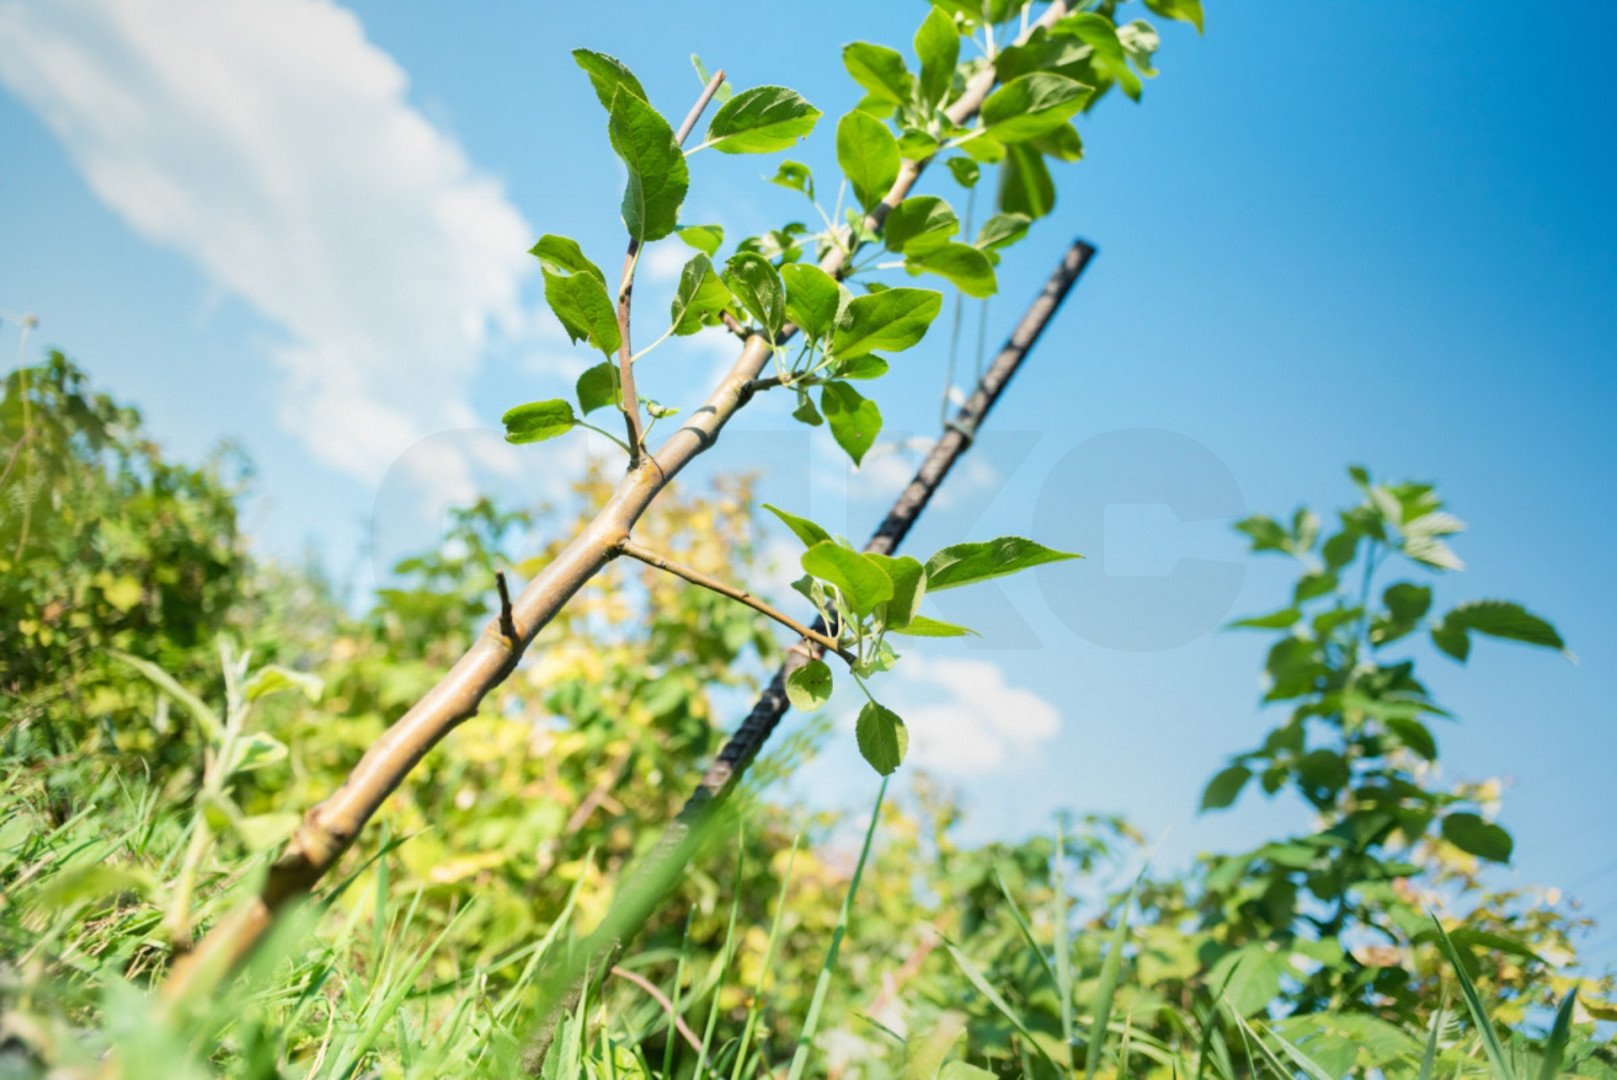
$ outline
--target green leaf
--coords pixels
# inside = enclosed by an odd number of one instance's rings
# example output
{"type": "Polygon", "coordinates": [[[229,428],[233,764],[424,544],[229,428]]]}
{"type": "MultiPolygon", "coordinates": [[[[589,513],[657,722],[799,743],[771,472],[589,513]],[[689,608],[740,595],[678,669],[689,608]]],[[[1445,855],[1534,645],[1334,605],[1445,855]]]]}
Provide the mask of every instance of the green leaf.
{"type": "Polygon", "coordinates": [[[1334,574],[1309,572],[1300,577],[1294,589],[1294,602],[1299,604],[1333,592],[1339,586],[1339,580],[1334,574]]]}
{"type": "Polygon", "coordinates": [[[1431,605],[1432,591],[1429,587],[1420,586],[1407,582],[1401,582],[1388,587],[1383,594],[1383,601],[1393,618],[1401,622],[1413,622],[1424,617],[1431,605]]]}
{"type": "Polygon", "coordinates": [[[779,166],[775,175],[770,182],[777,185],[801,192],[811,199],[814,197],[814,186],[811,170],[804,164],[793,161],[783,161],[779,166]]]}
{"type": "Polygon", "coordinates": [[[1448,627],[1440,624],[1431,628],[1430,637],[1436,647],[1441,651],[1462,663],[1467,661],[1470,648],[1470,639],[1468,633],[1462,628],[1448,627]]]}
{"type": "Polygon", "coordinates": [[[933,591],[961,586],[1006,575],[1043,564],[1083,557],[1074,553],[1061,552],[1019,537],[1002,537],[992,541],[956,544],[936,552],[927,562],[928,586],[933,591]]]}
{"type": "Polygon", "coordinates": [[[1513,850],[1513,841],[1508,831],[1498,825],[1488,822],[1479,815],[1469,812],[1451,813],[1442,820],[1442,834],[1444,839],[1466,852],[1486,860],[1501,863],[1508,863],[1513,850]]]}
{"type": "Polygon", "coordinates": [[[1146,7],[1155,13],[1165,18],[1192,23],[1199,33],[1204,31],[1202,0],[1145,0],[1146,7]]]}
{"type": "MultiPolygon", "coordinates": [[[[690,58],[698,81],[704,89],[712,82],[714,75],[698,55],[693,53],[690,58]]],[[[727,102],[732,97],[734,92],[733,88],[727,81],[720,84],[714,95],[714,99],[722,103],[727,102]]]]}
{"type": "Polygon", "coordinates": [[[846,451],[857,467],[873,444],[882,426],[882,417],[876,404],[863,396],[845,383],[834,381],[824,385],[821,392],[820,409],[837,443],[846,451]]]}
{"type": "Polygon", "coordinates": [[[794,419],[811,426],[819,426],[823,423],[823,419],[806,391],[798,387],[796,393],[798,404],[792,415],[794,419]]]}
{"type": "Polygon", "coordinates": [[[1233,628],[1276,629],[1288,628],[1300,621],[1302,614],[1297,607],[1289,607],[1264,615],[1236,620],[1229,624],[1233,628]]]}
{"type": "Polygon", "coordinates": [[[915,252],[940,246],[948,242],[959,230],[959,220],[947,202],[937,196],[913,196],[902,201],[890,211],[884,222],[882,238],[887,249],[896,253],[915,252]]]}
{"type": "Polygon", "coordinates": [[[552,234],[544,234],[529,252],[538,258],[544,268],[563,274],[583,272],[591,274],[605,286],[606,281],[604,272],[583,254],[577,242],[569,238],[552,234]]]}
{"type": "Polygon", "coordinates": [[[573,50],[572,54],[577,64],[587,75],[602,106],[610,111],[614,97],[620,89],[643,101],[648,100],[644,88],[625,64],[608,54],[580,48],[573,50]]]}
{"type": "Polygon", "coordinates": [[[561,435],[572,429],[578,422],[570,403],[562,399],[550,399],[516,406],[506,412],[502,418],[507,441],[516,444],[537,442],[561,435]]]}
{"type": "Polygon", "coordinates": [[[581,412],[586,415],[602,407],[619,405],[620,399],[617,382],[618,374],[615,365],[609,362],[603,362],[584,371],[577,379],[575,389],[581,412]]]}
{"type": "Polygon", "coordinates": [[[890,366],[886,360],[880,357],[868,354],[850,360],[839,362],[833,370],[837,378],[845,379],[867,380],[881,377],[890,370],[890,366]]]}
{"type": "Polygon", "coordinates": [[[812,660],[788,674],[786,682],[786,693],[791,706],[801,711],[812,711],[823,707],[829,698],[833,688],[833,675],[828,665],[819,660],[812,660]]]}
{"type": "Polygon", "coordinates": [[[856,729],[857,743],[862,756],[880,775],[887,776],[897,769],[906,755],[908,743],[907,729],[902,719],[894,712],[873,702],[868,702],[859,713],[856,729]]]}
{"type": "Polygon", "coordinates": [[[613,98],[609,110],[609,137],[612,147],[626,166],[628,177],[622,203],[622,216],[630,236],[643,244],[668,236],[676,229],[678,213],[688,189],[689,180],[686,162],[668,122],[642,98],[620,90],[613,98]]]}
{"type": "Polygon", "coordinates": [[[674,334],[682,336],[697,332],[720,312],[729,307],[733,299],[731,291],[720,277],[706,254],[698,253],[683,267],[670,314],[674,334]]]}
{"type": "Polygon", "coordinates": [[[1055,198],[1053,181],[1040,153],[1023,146],[1012,146],[1007,149],[1005,162],[1001,170],[998,197],[998,209],[1003,212],[1024,214],[1031,219],[1043,217],[1053,209],[1055,198]]]}
{"type": "Polygon", "coordinates": [[[902,159],[917,161],[930,159],[943,145],[931,134],[916,128],[904,128],[897,141],[902,159]]]}
{"type": "Polygon", "coordinates": [[[966,295],[980,299],[994,295],[997,291],[997,279],[991,258],[976,247],[959,243],[948,243],[941,246],[912,253],[906,257],[905,266],[912,273],[924,272],[940,275],[966,295]]]}
{"type": "Polygon", "coordinates": [[[901,630],[915,618],[926,589],[925,567],[916,559],[905,556],[896,557],[872,553],[866,557],[876,560],[893,582],[893,596],[886,603],[882,621],[887,630],[901,630]]]}
{"type": "Polygon", "coordinates": [[[696,225],[681,227],[675,231],[680,239],[693,248],[711,257],[715,256],[723,242],[724,230],[720,224],[696,225]]]}
{"type": "Polygon", "coordinates": [[[946,1063],[937,1075],[937,1080],[996,1080],[995,1074],[979,1067],[959,1060],[946,1063]]]}
{"type": "Polygon", "coordinates": [[[882,200],[897,178],[901,162],[901,158],[896,139],[881,121],[861,111],[856,110],[843,117],[838,126],[836,143],[838,163],[848,180],[861,207],[867,211],[882,200]]]}
{"type": "Polygon", "coordinates": [[[960,37],[953,18],[934,6],[923,21],[913,40],[915,52],[921,66],[918,87],[922,104],[932,108],[945,100],[950,89],[958,60],[960,37]]]}
{"type": "Polygon", "coordinates": [[[265,732],[256,732],[239,738],[235,743],[230,759],[223,764],[227,776],[254,770],[284,760],[288,755],[288,748],[277,739],[265,732]]]}
{"type": "Polygon", "coordinates": [[[280,847],[295,833],[302,821],[301,814],[282,812],[238,817],[231,825],[250,851],[265,851],[280,847]]]}
{"type": "Polygon", "coordinates": [[[1081,109],[1092,88],[1071,78],[1051,72],[1035,72],[1017,77],[994,91],[982,104],[981,118],[988,135],[1002,143],[1011,144],[1024,142],[1046,134],[1062,126],[1081,109]]]}
{"type": "Polygon", "coordinates": [[[986,251],[993,251],[1011,245],[1025,236],[1031,224],[1031,218],[1025,214],[1015,213],[999,213],[991,217],[982,227],[975,242],[975,246],[986,251]]]}
{"type": "Polygon", "coordinates": [[[547,302],[572,341],[586,340],[595,348],[609,356],[617,351],[621,343],[615,308],[602,282],[589,272],[558,274],[544,269],[544,294],[547,302]]]}
{"type": "Polygon", "coordinates": [[[147,872],[139,868],[101,862],[87,862],[58,872],[46,881],[32,898],[40,910],[55,913],[70,909],[82,902],[109,899],[123,894],[150,895],[155,891],[155,883],[147,872]]]}
{"type": "Polygon", "coordinates": [[[641,395],[639,399],[640,403],[645,406],[648,413],[653,419],[661,419],[670,417],[675,415],[680,411],[678,407],[664,405],[652,399],[641,395]]]}
{"type": "Polygon", "coordinates": [[[317,703],[323,691],[324,683],[318,676],[289,669],[280,665],[268,665],[256,671],[247,681],[244,688],[245,697],[250,702],[275,693],[286,691],[296,691],[303,694],[308,701],[317,703]]]}
{"type": "Polygon", "coordinates": [[[957,183],[968,189],[974,187],[980,178],[980,166],[976,161],[968,157],[954,157],[947,160],[947,164],[957,183]]]}
{"type": "Polygon", "coordinates": [[[1278,996],[1282,978],[1292,972],[1288,953],[1262,943],[1254,943],[1229,952],[1213,965],[1207,979],[1212,986],[1223,986],[1223,998],[1239,1015],[1250,1016],[1260,1011],[1278,996]]]}
{"type": "Polygon", "coordinates": [[[119,661],[133,668],[154,684],[157,688],[191,714],[203,730],[204,735],[212,742],[217,744],[224,739],[224,727],[216,712],[190,691],[182,686],[167,671],[150,661],[116,650],[109,650],[110,654],[119,661]]]}
{"type": "Polygon", "coordinates": [[[1077,130],[1068,122],[1030,141],[1025,145],[1047,157],[1066,162],[1073,162],[1082,160],[1084,153],[1082,142],[1077,130]]]}
{"type": "Polygon", "coordinates": [[[1250,769],[1243,765],[1234,764],[1214,775],[1205,788],[1201,802],[1201,811],[1225,808],[1232,805],[1252,775],[1250,769]]]}
{"type": "Polygon", "coordinates": [[[748,312],[772,338],[779,334],[786,318],[786,304],[785,289],[780,274],[768,259],[755,252],[745,251],[735,255],[727,262],[723,277],[724,283],[748,312]]]}
{"type": "Polygon", "coordinates": [[[1436,742],[1429,729],[1419,720],[1406,716],[1387,716],[1382,719],[1383,724],[1402,744],[1427,761],[1435,761],[1438,755],[1436,742]]]}
{"type": "Polygon", "coordinates": [[[759,86],[737,94],[715,114],[707,132],[707,141],[716,149],[725,153],[763,153],[786,149],[811,132],[822,113],[794,90],[781,86],[759,86]]]}
{"type": "Polygon", "coordinates": [[[971,134],[955,145],[963,150],[975,161],[982,164],[996,164],[1004,160],[1008,151],[1006,145],[988,135],[984,129],[975,129],[971,134]]]}
{"type": "Polygon", "coordinates": [[[831,537],[827,530],[811,520],[790,513],[769,504],[763,504],[762,508],[770,512],[789,528],[806,547],[811,547],[822,542],[830,541],[831,537]]]}
{"type": "Polygon", "coordinates": [[[894,584],[879,564],[865,555],[828,540],[815,543],[800,557],[804,570],[816,578],[835,586],[845,602],[854,614],[861,617],[870,615],[877,605],[892,598],[894,584]]]}
{"type": "Polygon", "coordinates": [[[943,637],[976,636],[976,632],[966,627],[925,616],[916,615],[905,626],[891,629],[896,633],[907,636],[922,637],[943,637]]]}
{"type": "MultiPolygon", "coordinates": [[[[1529,612],[1519,603],[1496,600],[1482,600],[1464,603],[1450,610],[1442,619],[1439,630],[1461,632],[1473,631],[1495,637],[1539,646],[1565,650],[1565,642],[1551,623],[1529,612]]],[[[1462,653],[1457,659],[1466,659],[1462,653]]]]}
{"type": "Polygon", "coordinates": [[[866,42],[855,42],[844,47],[842,57],[844,65],[855,81],[877,99],[896,106],[905,106],[911,102],[913,81],[901,54],[891,48],[866,42]]]}
{"type": "Polygon", "coordinates": [[[838,311],[842,301],[843,289],[833,277],[815,265],[807,263],[791,263],[782,268],[780,273],[786,290],[785,312],[787,317],[811,339],[821,339],[834,328],[838,311]]]}
{"type": "Polygon", "coordinates": [[[842,312],[829,349],[832,355],[844,361],[878,351],[895,352],[910,348],[921,340],[941,309],[942,294],[935,291],[910,288],[892,288],[851,300],[842,312]]]}

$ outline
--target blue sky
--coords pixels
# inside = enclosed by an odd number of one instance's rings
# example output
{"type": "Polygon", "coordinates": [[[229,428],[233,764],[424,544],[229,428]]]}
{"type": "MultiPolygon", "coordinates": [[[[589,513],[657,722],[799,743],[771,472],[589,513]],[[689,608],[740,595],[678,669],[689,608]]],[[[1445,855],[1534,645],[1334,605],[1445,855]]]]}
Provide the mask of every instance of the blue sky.
{"type": "MultiPolygon", "coordinates": [[[[1617,11],[1589,5],[1572,21],[1502,5],[1404,5],[1213,1],[1205,38],[1171,25],[1142,104],[1111,98],[1082,124],[1088,160],[1061,170],[1059,207],[1006,262],[986,325],[995,342],[1071,236],[1089,237],[1102,253],[994,418],[977,456],[913,540],[919,552],[966,534],[1029,533],[1092,558],[940,609],[985,631],[982,645],[927,648],[891,692],[910,714],[919,754],[967,795],[973,833],[1013,835],[1044,827],[1055,807],[1124,811],[1163,843],[1165,859],[1307,824],[1302,808],[1283,800],[1204,819],[1193,813],[1203,779],[1271,722],[1255,710],[1263,640],[1208,629],[1225,616],[1278,607],[1285,566],[1246,559],[1225,522],[1239,512],[1346,503],[1348,461],[1385,476],[1435,479],[1472,530],[1457,542],[1470,570],[1438,583],[1440,600],[1514,597],[1556,620],[1581,662],[1485,643],[1466,670],[1423,655],[1435,691],[1464,721],[1441,732],[1449,777],[1509,777],[1501,820],[1517,833],[1517,862],[1500,880],[1568,885],[1617,925],[1617,870],[1603,826],[1615,816],[1617,633],[1610,620],[1617,341],[1616,76],[1603,54],[1617,11]]],[[[308,544],[363,589],[381,553],[431,542],[434,507],[481,487],[511,499],[541,496],[589,452],[582,441],[509,453],[490,429],[507,405],[560,392],[583,363],[540,307],[528,246],[541,231],[572,234],[603,263],[620,247],[619,180],[596,102],[566,52],[584,44],[625,58],[666,113],[681,115],[696,88],[689,53],[726,68],[737,86],[785,82],[835,117],[856,99],[836,59],[846,40],[907,43],[921,4],[620,4],[605,23],[588,6],[487,3],[470,19],[437,6],[283,0],[240,9],[102,0],[47,5],[0,1],[0,311],[40,315],[33,347],[63,347],[120,397],[139,403],[173,452],[196,458],[227,437],[243,444],[260,469],[248,525],[267,553],[296,556],[308,544]]],[[[710,466],[769,468],[765,492],[862,537],[914,457],[891,446],[856,477],[768,402],[742,418],[710,466]]],[[[737,237],[803,211],[792,195],[759,181],[771,160],[696,157],[686,220],[722,222],[737,237]]],[[[945,354],[941,332],[906,358],[879,398],[894,434],[934,430],[945,354]]],[[[702,341],[658,357],[648,394],[691,402],[728,347],[702,341]]],[[[845,738],[798,785],[849,807],[868,800],[873,786],[845,738]]],[[[643,289],[654,311],[678,261],[652,256],[643,289]]],[[[793,154],[832,176],[828,130],[793,154]]],[[[1601,931],[1592,954],[1617,961],[1617,931],[1601,931]]]]}

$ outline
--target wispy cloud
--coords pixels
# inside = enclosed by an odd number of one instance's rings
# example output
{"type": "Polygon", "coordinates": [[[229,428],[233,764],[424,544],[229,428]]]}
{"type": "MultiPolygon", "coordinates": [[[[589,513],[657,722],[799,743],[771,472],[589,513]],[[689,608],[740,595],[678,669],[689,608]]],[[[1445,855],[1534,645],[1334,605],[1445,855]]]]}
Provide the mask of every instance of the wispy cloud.
{"type": "Polygon", "coordinates": [[[524,331],[518,292],[531,230],[493,179],[474,168],[455,140],[409,104],[406,72],[366,37],[357,17],[325,0],[53,0],[0,2],[0,80],[38,112],[61,139],[93,190],[139,233],[194,260],[217,286],[241,298],[285,332],[268,357],[285,376],[277,416],[320,460],[349,475],[374,483],[405,448],[437,431],[475,424],[467,393],[491,335],[524,331]]]}
{"type": "Polygon", "coordinates": [[[991,771],[1006,763],[1012,754],[1027,753],[1054,738],[1061,728],[1061,711],[1053,704],[1032,691],[1007,684],[1000,668],[991,662],[976,659],[930,658],[909,652],[896,669],[895,685],[885,694],[905,719],[910,735],[910,760],[922,768],[963,777],[991,771]]]}

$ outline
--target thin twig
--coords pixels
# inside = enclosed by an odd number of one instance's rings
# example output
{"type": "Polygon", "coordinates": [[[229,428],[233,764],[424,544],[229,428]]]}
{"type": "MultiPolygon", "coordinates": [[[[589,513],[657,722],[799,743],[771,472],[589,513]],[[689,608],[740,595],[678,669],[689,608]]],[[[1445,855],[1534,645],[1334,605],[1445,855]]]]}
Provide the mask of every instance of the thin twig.
{"type": "MultiPolygon", "coordinates": [[[[617,299],[616,313],[620,340],[618,359],[623,412],[625,416],[632,466],[639,463],[644,447],[645,430],[642,425],[633,369],[633,356],[630,332],[633,284],[640,250],[640,238],[632,237],[628,244],[617,299]]],[[[726,77],[722,68],[712,76],[675,134],[676,146],[682,146],[710,101],[726,77]]]]}
{"type": "Polygon", "coordinates": [[[570,837],[579,832],[596,810],[608,801],[613,787],[619,782],[632,754],[632,745],[626,745],[615,757],[612,763],[600,780],[567,820],[562,831],[564,836],[570,837]]]}
{"type": "Polygon", "coordinates": [[[496,581],[500,602],[499,622],[500,632],[511,642],[516,642],[518,637],[514,621],[512,603],[504,571],[496,571],[496,581]]]}
{"type": "Polygon", "coordinates": [[[620,553],[748,606],[794,631],[799,637],[813,642],[823,649],[833,652],[852,665],[857,659],[852,652],[842,647],[839,642],[828,634],[805,625],[752,594],[643,547],[630,540],[624,540],[620,547],[620,553]]]}
{"type": "Polygon", "coordinates": [[[662,1007],[674,1027],[692,1049],[699,1053],[703,1050],[700,1041],[682,1018],[675,1011],[673,1003],[659,988],[637,973],[619,966],[615,966],[610,969],[610,974],[630,982],[642,990],[662,1007]]]}

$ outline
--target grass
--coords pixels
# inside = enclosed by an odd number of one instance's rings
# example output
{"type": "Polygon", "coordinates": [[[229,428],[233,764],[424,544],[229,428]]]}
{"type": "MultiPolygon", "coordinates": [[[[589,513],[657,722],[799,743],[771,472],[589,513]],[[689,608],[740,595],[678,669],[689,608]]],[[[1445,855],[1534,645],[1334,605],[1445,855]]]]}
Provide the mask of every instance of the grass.
{"type": "MultiPolygon", "coordinates": [[[[165,1008],[147,986],[167,960],[172,913],[164,883],[188,872],[195,816],[141,777],[101,773],[85,761],[46,771],[6,763],[0,807],[0,947],[4,1022],[0,1077],[25,1076],[104,1076],[111,1061],[127,1076],[179,1080],[216,1076],[329,1078],[515,1076],[544,999],[543,972],[578,947],[580,880],[540,939],[479,962],[450,947],[457,925],[477,913],[477,897],[453,912],[440,909],[419,886],[401,902],[393,863],[402,838],[388,838],[321,902],[292,913],[241,975],[212,996],[165,1008]]],[[[855,977],[841,962],[845,937],[860,918],[863,880],[875,847],[885,786],[877,799],[800,1023],[780,1012],[772,977],[782,941],[793,923],[795,844],[767,926],[746,926],[733,884],[718,949],[696,949],[688,921],[677,950],[630,954],[599,996],[587,995],[568,1011],[540,1075],[547,1077],[727,1078],[832,1076],[828,1045],[874,1027],[886,1053],[869,1057],[854,1075],[956,1080],[992,1075],[1115,1077],[1330,1077],[1342,1074],[1332,1016],[1278,1022],[1242,1017],[1226,1005],[1181,1014],[1182,1037],[1170,1044],[1142,1032],[1119,999],[1121,962],[1130,949],[1130,894],[1113,910],[1097,977],[1079,979],[1073,910],[1061,899],[1033,920],[1002,876],[996,879],[1005,914],[1046,992],[1059,998],[1060,1038],[1054,1038],[1015,1004],[959,943],[944,944],[961,979],[945,993],[934,986],[916,993],[946,998],[933,1023],[898,1032],[831,1004],[833,987],[855,977]],[[1003,1026],[1003,1054],[968,1061],[967,1024],[1003,1026]],[[755,930],[763,935],[761,966],[745,982],[736,963],[755,930]]],[[[1453,944],[1438,926],[1470,1022],[1462,1028],[1439,1014],[1428,1031],[1406,1032],[1384,1075],[1546,1077],[1589,1055],[1573,1025],[1574,1001],[1563,1002],[1541,1051],[1501,1035],[1453,944]]],[[[262,860],[244,860],[229,873],[198,872],[199,918],[211,918],[262,869],[262,860]]]]}

